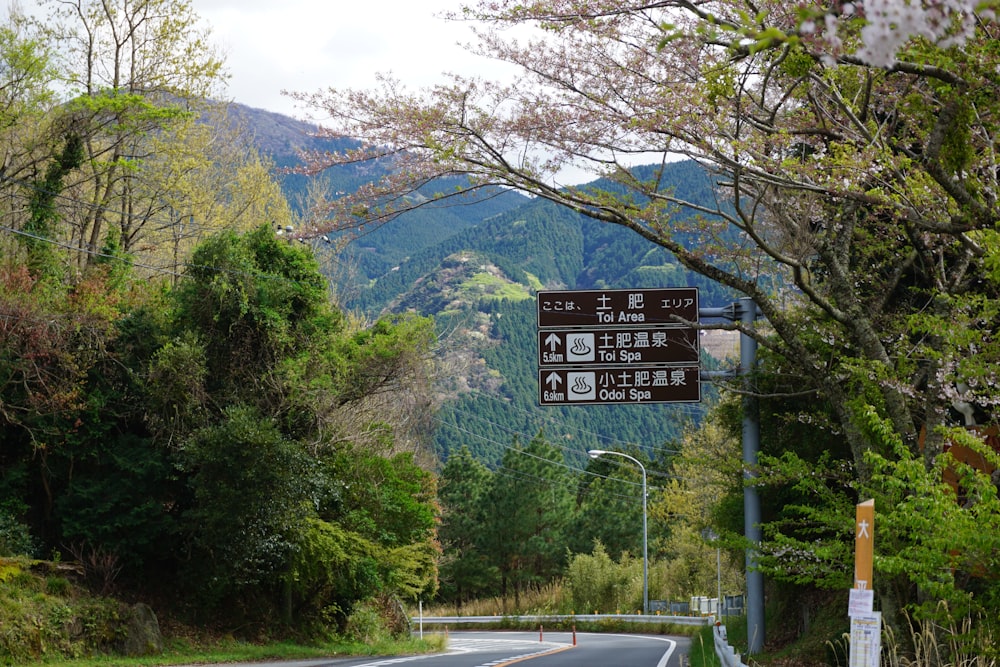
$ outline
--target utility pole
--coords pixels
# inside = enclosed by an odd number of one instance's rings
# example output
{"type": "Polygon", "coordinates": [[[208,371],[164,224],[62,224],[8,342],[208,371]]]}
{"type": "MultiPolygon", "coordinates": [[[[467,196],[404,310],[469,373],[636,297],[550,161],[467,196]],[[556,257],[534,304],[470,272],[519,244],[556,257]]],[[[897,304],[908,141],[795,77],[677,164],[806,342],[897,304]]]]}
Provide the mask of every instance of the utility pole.
{"type": "Polygon", "coordinates": [[[762,540],[760,500],[755,481],[757,476],[758,455],[760,447],[759,405],[754,390],[752,374],[756,367],[757,341],[745,331],[753,329],[757,313],[756,305],[751,298],[742,298],[739,302],[739,317],[744,329],[740,335],[740,367],[739,372],[743,379],[743,429],[744,501],[744,529],[746,538],[751,544],[746,553],[747,614],[748,630],[748,654],[757,654],[762,650],[765,638],[764,611],[764,589],[763,574],[757,566],[758,552],[756,547],[762,540]]]}
{"type": "MultiPolygon", "coordinates": [[[[751,298],[745,297],[727,307],[699,309],[699,317],[720,317],[740,323],[740,365],[735,374],[743,379],[742,461],[744,473],[744,534],[751,546],[746,550],[746,581],[747,603],[746,607],[748,647],[747,653],[751,655],[761,652],[765,638],[764,609],[764,586],[763,573],[759,571],[757,547],[762,540],[760,499],[755,482],[760,444],[759,408],[752,381],[752,373],[756,367],[757,344],[755,339],[746,332],[752,330],[758,314],[756,305],[751,298]]],[[[733,376],[733,372],[703,373],[705,377],[733,376]]]]}

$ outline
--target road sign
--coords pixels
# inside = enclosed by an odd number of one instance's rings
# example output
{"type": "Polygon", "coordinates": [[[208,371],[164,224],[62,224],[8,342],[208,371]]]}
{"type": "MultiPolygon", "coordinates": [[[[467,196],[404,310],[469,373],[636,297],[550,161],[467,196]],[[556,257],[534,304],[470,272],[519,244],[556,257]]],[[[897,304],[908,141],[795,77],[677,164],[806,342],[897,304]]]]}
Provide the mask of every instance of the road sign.
{"type": "Polygon", "coordinates": [[[698,322],[698,288],[661,288],[655,289],[593,290],[573,291],[541,291],[537,293],[537,321],[540,328],[580,326],[640,326],[661,325],[684,326],[684,322],[698,322]]]}
{"type": "Polygon", "coordinates": [[[544,405],[618,404],[696,402],[700,400],[699,366],[657,366],[653,367],[613,367],[588,369],[574,368],[539,369],[538,375],[539,389],[539,404],[544,405]]]}
{"type": "Polygon", "coordinates": [[[692,328],[647,328],[640,329],[613,328],[588,330],[538,330],[539,366],[567,366],[672,364],[696,364],[699,360],[699,334],[692,328]]]}

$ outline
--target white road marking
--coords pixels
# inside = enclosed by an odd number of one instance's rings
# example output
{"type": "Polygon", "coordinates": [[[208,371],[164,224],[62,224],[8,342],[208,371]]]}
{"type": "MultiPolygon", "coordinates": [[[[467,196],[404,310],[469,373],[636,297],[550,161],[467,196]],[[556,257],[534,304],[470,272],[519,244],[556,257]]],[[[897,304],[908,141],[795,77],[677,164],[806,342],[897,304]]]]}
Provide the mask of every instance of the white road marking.
{"type": "MultiPolygon", "coordinates": [[[[509,652],[517,655],[509,655],[491,662],[483,663],[476,667],[491,667],[517,660],[521,660],[570,647],[571,644],[551,642],[539,642],[527,640],[499,639],[449,638],[448,653],[470,653],[500,651],[509,652]],[[522,654],[518,651],[527,651],[522,654]]],[[[355,667],[382,667],[420,660],[435,656],[435,654],[386,659],[359,665],[355,667]]]]}

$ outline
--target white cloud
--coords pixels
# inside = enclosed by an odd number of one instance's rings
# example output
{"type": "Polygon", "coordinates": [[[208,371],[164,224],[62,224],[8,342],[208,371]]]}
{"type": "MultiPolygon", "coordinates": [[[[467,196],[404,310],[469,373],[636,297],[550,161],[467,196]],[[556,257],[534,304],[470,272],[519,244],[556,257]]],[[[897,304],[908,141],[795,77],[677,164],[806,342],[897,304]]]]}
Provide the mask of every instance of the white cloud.
{"type": "Polygon", "coordinates": [[[284,113],[294,113],[293,103],[278,92],[283,89],[310,93],[325,88],[368,88],[374,85],[376,73],[390,73],[415,89],[441,80],[442,72],[489,75],[503,67],[468,53],[459,44],[473,40],[471,28],[466,22],[445,20],[444,13],[461,8],[462,0],[392,0],[336,2],[317,0],[252,0],[193,0],[193,7],[211,29],[216,42],[225,53],[231,74],[228,94],[237,102],[284,113]]]}

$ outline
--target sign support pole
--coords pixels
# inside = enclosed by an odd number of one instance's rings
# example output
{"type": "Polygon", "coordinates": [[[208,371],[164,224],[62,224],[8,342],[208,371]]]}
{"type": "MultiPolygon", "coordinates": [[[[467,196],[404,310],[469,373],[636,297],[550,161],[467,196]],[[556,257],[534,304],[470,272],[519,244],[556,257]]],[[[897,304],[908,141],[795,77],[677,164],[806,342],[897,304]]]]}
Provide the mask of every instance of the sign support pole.
{"type": "Polygon", "coordinates": [[[849,613],[851,622],[849,667],[880,667],[881,641],[881,613],[874,611],[873,573],[874,513],[874,500],[868,500],[856,505],[855,546],[855,567],[854,584],[850,592],[849,613]]]}
{"type": "Polygon", "coordinates": [[[758,491],[755,482],[760,444],[759,408],[752,383],[751,373],[756,367],[757,345],[756,340],[746,332],[752,329],[758,314],[756,305],[751,298],[745,297],[727,307],[699,309],[699,318],[713,317],[739,321],[743,328],[740,334],[740,367],[735,371],[701,372],[704,379],[739,376],[743,378],[744,395],[743,402],[742,449],[744,472],[744,533],[751,546],[746,553],[746,571],[748,654],[756,654],[762,650],[765,638],[764,607],[764,578],[757,566],[757,546],[762,540],[761,509],[758,491]]]}
{"type": "MultiPolygon", "coordinates": [[[[759,310],[751,298],[745,297],[723,308],[699,308],[697,290],[693,288],[665,289],[550,291],[537,292],[537,310],[539,334],[539,365],[549,367],[544,376],[539,372],[539,401],[540,405],[633,402],[700,402],[699,379],[712,376],[696,365],[676,366],[686,356],[661,358],[647,355],[636,350],[611,344],[598,356],[591,356],[601,331],[609,340],[631,336],[633,332],[643,331],[643,342],[651,340],[652,327],[677,328],[677,322],[689,322],[705,317],[719,317],[740,323],[740,365],[736,374],[743,378],[744,395],[743,402],[744,531],[749,544],[746,555],[748,654],[760,653],[764,643],[764,580],[758,566],[758,551],[762,536],[760,502],[756,483],[760,435],[759,410],[751,375],[756,366],[757,344],[751,333],[759,310]],[[664,388],[670,385],[687,388],[687,393],[659,391],[654,394],[652,387],[664,388]],[[647,384],[646,380],[654,372],[660,374],[647,384]]],[[[697,345],[687,345],[692,353],[697,353],[697,345]]]]}
{"type": "Polygon", "coordinates": [[[753,328],[758,309],[752,299],[745,297],[738,301],[738,314],[744,329],[740,334],[740,372],[744,380],[742,446],[743,452],[744,476],[744,524],[745,536],[751,544],[746,553],[747,617],[748,629],[748,654],[752,655],[761,652],[765,639],[764,602],[764,583],[763,574],[757,566],[757,548],[762,540],[760,499],[755,482],[760,440],[759,406],[754,390],[751,374],[756,369],[757,341],[745,331],[753,328]]]}

